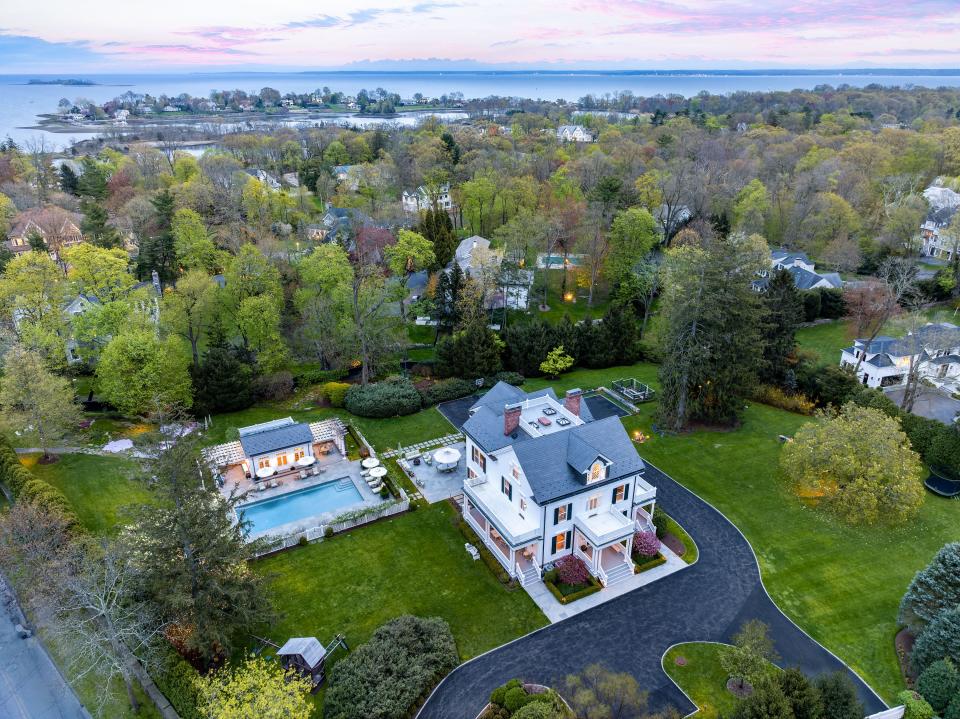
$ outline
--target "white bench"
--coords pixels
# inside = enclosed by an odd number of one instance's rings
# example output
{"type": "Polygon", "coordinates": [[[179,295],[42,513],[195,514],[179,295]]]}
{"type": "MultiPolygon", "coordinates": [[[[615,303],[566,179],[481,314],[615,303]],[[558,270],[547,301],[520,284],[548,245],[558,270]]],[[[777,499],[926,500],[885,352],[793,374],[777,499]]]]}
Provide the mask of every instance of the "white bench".
{"type": "Polygon", "coordinates": [[[480,554],[478,550],[475,546],[470,543],[465,543],[465,548],[467,552],[471,555],[474,561],[475,561],[480,559],[480,554]]]}

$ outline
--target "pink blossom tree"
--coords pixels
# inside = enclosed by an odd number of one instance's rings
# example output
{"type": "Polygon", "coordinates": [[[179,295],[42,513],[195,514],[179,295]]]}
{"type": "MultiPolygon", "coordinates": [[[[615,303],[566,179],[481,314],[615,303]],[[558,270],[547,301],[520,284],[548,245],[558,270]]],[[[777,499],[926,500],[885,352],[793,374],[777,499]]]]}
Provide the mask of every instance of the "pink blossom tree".
{"type": "Polygon", "coordinates": [[[633,543],[633,551],[637,554],[644,557],[651,557],[658,554],[661,546],[661,543],[655,532],[638,531],[634,534],[633,543]]]}
{"type": "Polygon", "coordinates": [[[590,573],[584,562],[578,557],[571,555],[567,555],[558,559],[555,565],[559,581],[564,584],[575,585],[589,582],[590,578],[590,573]]]}

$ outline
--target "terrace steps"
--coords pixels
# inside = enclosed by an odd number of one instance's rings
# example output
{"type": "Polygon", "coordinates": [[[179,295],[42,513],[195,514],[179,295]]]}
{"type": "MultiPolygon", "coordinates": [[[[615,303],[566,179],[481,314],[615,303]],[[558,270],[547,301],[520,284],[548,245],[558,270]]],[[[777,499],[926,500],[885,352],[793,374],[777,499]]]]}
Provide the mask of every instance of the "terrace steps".
{"type": "Polygon", "coordinates": [[[608,587],[625,580],[633,576],[633,564],[632,563],[622,562],[624,563],[619,563],[611,569],[606,571],[607,578],[606,585],[608,587]]]}

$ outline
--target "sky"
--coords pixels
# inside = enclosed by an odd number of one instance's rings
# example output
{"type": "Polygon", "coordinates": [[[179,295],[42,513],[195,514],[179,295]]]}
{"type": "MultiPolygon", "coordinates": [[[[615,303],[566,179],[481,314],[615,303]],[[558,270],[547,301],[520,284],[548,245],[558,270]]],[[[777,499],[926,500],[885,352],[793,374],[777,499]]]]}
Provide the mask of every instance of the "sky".
{"type": "Polygon", "coordinates": [[[476,69],[613,69],[912,68],[960,68],[960,0],[424,0],[412,2],[401,0],[274,0],[256,2],[217,0],[45,0],[23,3],[0,17],[0,73],[152,72],[185,70],[476,69]]]}

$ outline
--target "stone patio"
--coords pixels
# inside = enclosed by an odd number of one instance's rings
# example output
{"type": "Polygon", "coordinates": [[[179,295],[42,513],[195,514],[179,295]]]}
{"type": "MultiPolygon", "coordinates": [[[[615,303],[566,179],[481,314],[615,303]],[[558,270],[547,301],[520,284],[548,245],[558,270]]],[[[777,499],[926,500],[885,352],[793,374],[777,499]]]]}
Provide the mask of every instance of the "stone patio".
{"type": "MultiPolygon", "coordinates": [[[[463,482],[466,477],[466,471],[465,442],[461,442],[447,445],[460,451],[461,457],[456,468],[452,471],[441,472],[433,465],[429,465],[422,461],[417,466],[410,460],[402,460],[401,468],[409,469],[408,476],[413,472],[412,480],[424,498],[431,504],[461,494],[463,490],[463,482]]],[[[431,456],[441,447],[437,446],[423,451],[431,456]]]]}
{"type": "Polygon", "coordinates": [[[524,588],[538,606],[553,624],[593,608],[690,566],[663,544],[660,550],[667,559],[666,563],[633,576],[566,605],[560,603],[547,588],[542,580],[527,583],[524,588]]]}

